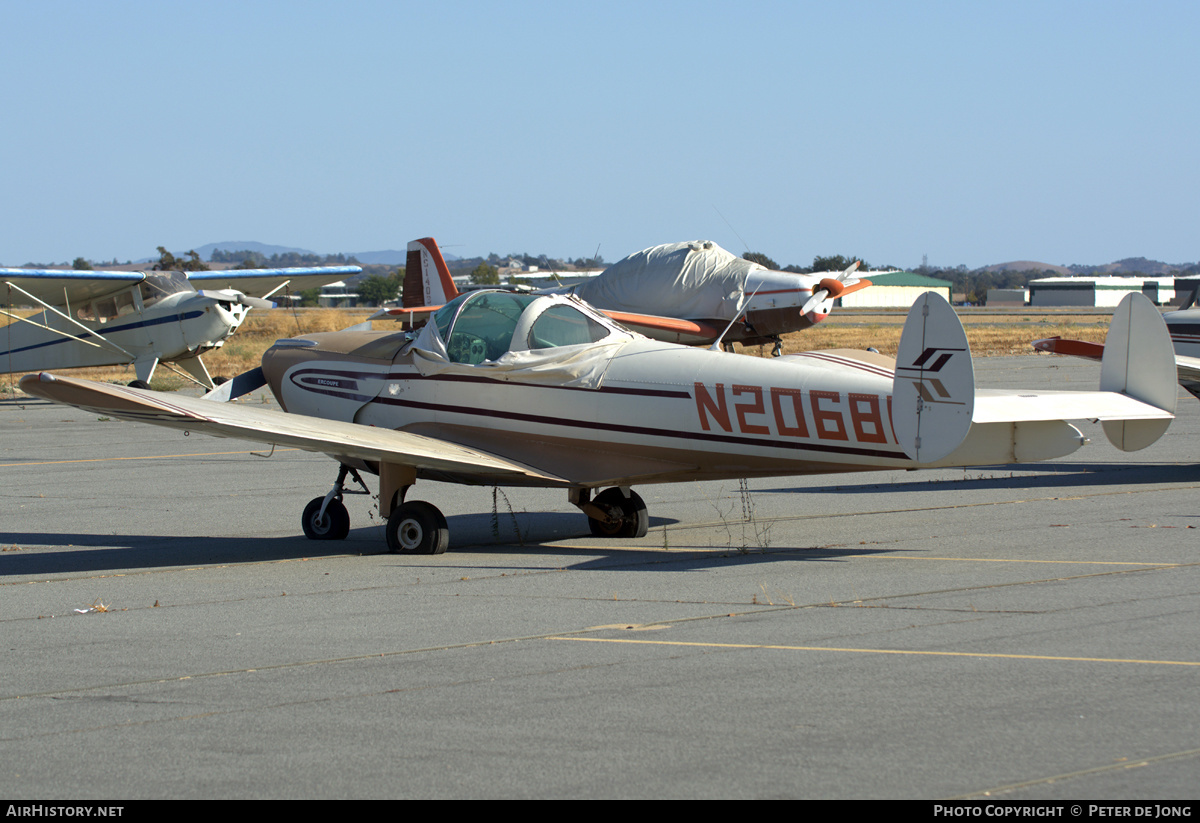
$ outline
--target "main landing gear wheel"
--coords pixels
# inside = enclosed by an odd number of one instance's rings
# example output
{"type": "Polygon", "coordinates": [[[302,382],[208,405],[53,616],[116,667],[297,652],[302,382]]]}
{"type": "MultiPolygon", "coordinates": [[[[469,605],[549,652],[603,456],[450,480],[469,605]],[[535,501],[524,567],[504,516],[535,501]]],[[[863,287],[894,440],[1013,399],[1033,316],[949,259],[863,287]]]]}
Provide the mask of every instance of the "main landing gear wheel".
{"type": "Polygon", "coordinates": [[[594,504],[608,512],[615,522],[608,523],[589,517],[589,526],[593,535],[601,537],[641,538],[648,533],[648,514],[646,504],[636,492],[631,491],[627,498],[620,489],[614,487],[605,490],[594,498],[594,504]]]}
{"type": "Polygon", "coordinates": [[[319,516],[325,497],[316,497],[306,506],[302,515],[302,526],[305,536],[313,540],[342,540],[348,536],[350,525],[349,514],[344,504],[337,499],[331,500],[325,508],[324,516],[319,516]]]}
{"type": "Polygon", "coordinates": [[[148,390],[151,388],[148,382],[140,380],[133,380],[127,384],[129,387],[139,389],[148,390]]]}
{"type": "Polygon", "coordinates": [[[386,526],[386,538],[390,552],[408,554],[441,554],[447,550],[449,543],[449,532],[447,522],[443,514],[433,505],[424,501],[409,501],[393,509],[386,526]]]}

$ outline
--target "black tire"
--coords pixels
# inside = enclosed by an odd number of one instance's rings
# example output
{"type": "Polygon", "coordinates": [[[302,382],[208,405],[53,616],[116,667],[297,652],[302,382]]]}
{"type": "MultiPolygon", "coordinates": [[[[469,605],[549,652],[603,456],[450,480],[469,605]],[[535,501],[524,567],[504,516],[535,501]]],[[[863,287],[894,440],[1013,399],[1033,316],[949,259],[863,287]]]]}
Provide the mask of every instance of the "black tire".
{"type": "Polygon", "coordinates": [[[409,501],[395,508],[388,519],[386,530],[387,543],[390,552],[400,554],[443,554],[449,546],[449,532],[447,522],[443,514],[433,505],[424,501],[409,501]]]}
{"type": "Polygon", "coordinates": [[[631,491],[628,498],[616,487],[607,489],[598,495],[593,502],[597,506],[609,512],[612,517],[620,517],[619,523],[609,524],[589,517],[589,525],[592,535],[600,537],[635,538],[644,537],[648,531],[648,510],[642,498],[635,492],[631,491]]]}
{"type": "Polygon", "coordinates": [[[129,387],[139,389],[148,390],[152,387],[146,382],[141,380],[134,380],[127,384],[129,387]]]}
{"type": "Polygon", "coordinates": [[[350,523],[348,511],[340,500],[331,500],[325,511],[324,518],[317,518],[325,498],[317,496],[306,506],[302,515],[302,526],[305,536],[313,540],[342,540],[348,536],[350,523]]]}
{"type": "Polygon", "coordinates": [[[223,376],[219,376],[212,378],[212,380],[214,387],[218,387],[222,385],[227,382],[230,378],[223,376]]]}

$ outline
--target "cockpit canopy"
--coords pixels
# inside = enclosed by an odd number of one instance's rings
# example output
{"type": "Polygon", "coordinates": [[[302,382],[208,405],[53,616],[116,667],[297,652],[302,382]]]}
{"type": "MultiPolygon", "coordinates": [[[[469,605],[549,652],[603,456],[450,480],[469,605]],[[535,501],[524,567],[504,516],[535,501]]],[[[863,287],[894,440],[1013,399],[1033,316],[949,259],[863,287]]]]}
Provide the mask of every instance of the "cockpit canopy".
{"type": "Polygon", "coordinates": [[[540,296],[498,291],[476,291],[464,294],[443,306],[434,316],[433,320],[451,362],[472,365],[498,360],[507,353],[598,343],[620,332],[591,312],[580,301],[560,296],[540,296]]]}
{"type": "Polygon", "coordinates": [[[519,294],[501,291],[474,291],[460,296],[439,309],[413,342],[410,351],[413,363],[422,375],[467,375],[503,381],[598,389],[611,360],[620,349],[636,337],[574,296],[519,294]]]}

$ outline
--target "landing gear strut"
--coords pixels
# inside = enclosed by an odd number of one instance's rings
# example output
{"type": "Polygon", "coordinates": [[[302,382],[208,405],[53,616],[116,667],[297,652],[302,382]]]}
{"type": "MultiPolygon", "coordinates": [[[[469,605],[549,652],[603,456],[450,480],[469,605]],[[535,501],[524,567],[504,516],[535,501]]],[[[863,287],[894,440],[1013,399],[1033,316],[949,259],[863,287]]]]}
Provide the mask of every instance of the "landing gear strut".
{"type": "Polygon", "coordinates": [[[648,532],[648,513],[646,505],[640,496],[627,487],[613,487],[602,492],[589,502],[590,490],[586,489],[571,490],[570,501],[588,515],[590,529],[593,535],[601,537],[643,538],[648,532]]]}
{"type": "Polygon", "coordinates": [[[357,471],[342,465],[332,489],[323,497],[315,498],[307,504],[302,515],[302,526],[305,536],[313,540],[341,540],[347,538],[349,531],[349,514],[342,500],[343,494],[370,494],[357,471]],[[345,490],[344,484],[348,474],[352,476],[362,490],[345,490]]]}

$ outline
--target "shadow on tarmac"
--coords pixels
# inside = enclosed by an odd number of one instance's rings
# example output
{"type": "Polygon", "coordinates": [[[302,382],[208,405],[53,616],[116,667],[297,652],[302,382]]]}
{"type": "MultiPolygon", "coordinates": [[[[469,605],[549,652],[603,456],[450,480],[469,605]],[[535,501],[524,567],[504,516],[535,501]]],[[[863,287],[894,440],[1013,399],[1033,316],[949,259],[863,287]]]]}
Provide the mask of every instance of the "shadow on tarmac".
{"type": "MultiPolygon", "coordinates": [[[[581,514],[522,512],[515,519],[503,514],[496,524],[489,513],[448,517],[452,545],[447,555],[387,555],[383,529],[377,524],[352,529],[345,541],[311,541],[300,534],[283,536],[192,536],[143,534],[123,535],[67,533],[0,532],[0,548],[6,549],[0,568],[0,579],[86,573],[266,562],[352,555],[385,555],[391,566],[454,568],[453,555],[482,555],[499,560],[512,559],[492,566],[498,570],[547,570],[546,565],[521,562],[521,558],[551,554],[571,559],[562,568],[589,569],[637,566],[664,572],[785,560],[824,561],[896,549],[833,548],[780,546],[740,548],[736,546],[671,544],[667,548],[592,537],[581,514]],[[563,540],[588,541],[588,545],[549,546],[563,540]]],[[[650,539],[655,531],[678,522],[669,518],[651,518],[650,539]]],[[[477,572],[482,568],[476,556],[470,566],[477,572]]]]}

